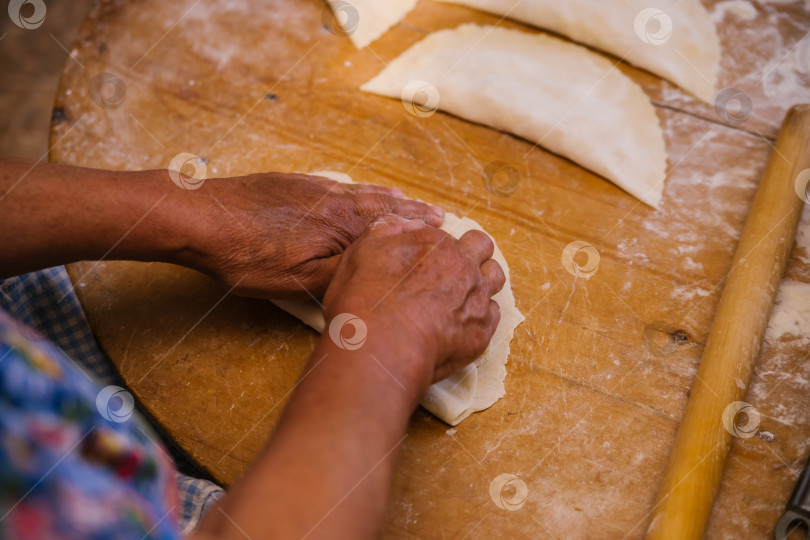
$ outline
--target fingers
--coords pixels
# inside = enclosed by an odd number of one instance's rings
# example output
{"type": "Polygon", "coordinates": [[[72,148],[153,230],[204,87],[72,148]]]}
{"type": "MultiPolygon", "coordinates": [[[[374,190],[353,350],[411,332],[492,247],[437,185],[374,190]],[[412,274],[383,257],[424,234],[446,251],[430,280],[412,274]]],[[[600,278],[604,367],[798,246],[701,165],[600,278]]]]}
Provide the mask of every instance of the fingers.
{"type": "MultiPolygon", "coordinates": [[[[371,222],[358,241],[363,239],[382,238],[419,230],[428,230],[428,226],[420,220],[408,220],[395,215],[383,215],[371,222]]],[[[321,285],[313,285],[312,293],[316,296],[322,295],[333,278],[341,260],[342,254],[338,254],[327,258],[322,258],[311,261],[314,269],[311,283],[321,285]]],[[[442,232],[432,229],[437,232],[442,232]]]]}
{"type": "Polygon", "coordinates": [[[484,278],[486,285],[486,291],[490,297],[500,291],[504,287],[506,280],[505,274],[500,264],[493,259],[489,259],[481,265],[481,272],[484,278]]]}
{"type": "Polygon", "coordinates": [[[341,183],[324,177],[314,176],[306,176],[306,179],[311,182],[325,188],[329,191],[333,193],[340,194],[346,193],[345,187],[346,185],[341,183]]]}
{"type": "Polygon", "coordinates": [[[483,264],[486,261],[491,258],[494,252],[494,244],[492,240],[487,234],[477,230],[471,230],[464,234],[459,240],[461,243],[466,245],[473,253],[479,264],[483,264]]]}
{"type": "MultiPolygon", "coordinates": [[[[372,184],[364,183],[360,183],[338,182],[325,176],[319,176],[316,174],[304,175],[308,180],[312,182],[323,186],[335,193],[353,194],[370,193],[375,193],[401,199],[405,198],[404,193],[398,188],[390,188],[372,184]]],[[[348,180],[352,179],[347,175],[343,175],[348,180]]]]}
{"type": "Polygon", "coordinates": [[[360,216],[374,218],[384,214],[394,214],[407,219],[419,219],[434,227],[440,227],[444,219],[444,212],[441,208],[417,201],[408,199],[399,199],[375,193],[361,193],[354,197],[360,216]]]}
{"type": "Polygon", "coordinates": [[[390,214],[382,215],[374,219],[368,226],[366,234],[369,236],[378,237],[392,236],[406,232],[427,228],[423,221],[406,219],[396,215],[390,214]]]}
{"type": "Polygon", "coordinates": [[[343,187],[344,193],[353,194],[374,193],[389,196],[398,199],[404,199],[405,197],[403,192],[398,188],[390,188],[369,184],[344,184],[343,187]]]}

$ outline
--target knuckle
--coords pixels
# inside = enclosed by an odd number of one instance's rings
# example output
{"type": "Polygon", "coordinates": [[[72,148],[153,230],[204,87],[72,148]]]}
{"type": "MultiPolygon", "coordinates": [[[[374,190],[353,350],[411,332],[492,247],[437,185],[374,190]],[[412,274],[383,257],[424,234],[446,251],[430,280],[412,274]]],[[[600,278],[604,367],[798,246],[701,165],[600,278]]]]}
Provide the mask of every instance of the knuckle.
{"type": "Polygon", "coordinates": [[[487,249],[491,251],[494,250],[495,245],[493,240],[492,239],[489,235],[485,233],[481,233],[484,237],[484,242],[487,249]]]}
{"type": "Polygon", "coordinates": [[[435,246],[436,249],[442,251],[453,251],[457,250],[457,242],[445,232],[435,228],[429,227],[424,227],[416,231],[416,236],[419,241],[435,246]],[[447,240],[454,240],[451,242],[447,240]]]}
{"type": "Polygon", "coordinates": [[[492,242],[489,236],[485,233],[476,229],[474,229],[467,232],[468,238],[478,243],[485,244],[491,244],[492,242]]]}
{"type": "Polygon", "coordinates": [[[485,321],[488,319],[490,311],[490,299],[488,295],[479,289],[479,291],[470,298],[470,306],[477,319],[485,321]]]}
{"type": "Polygon", "coordinates": [[[494,281],[502,287],[505,283],[506,278],[505,273],[501,265],[496,260],[492,260],[492,269],[494,281]]]}

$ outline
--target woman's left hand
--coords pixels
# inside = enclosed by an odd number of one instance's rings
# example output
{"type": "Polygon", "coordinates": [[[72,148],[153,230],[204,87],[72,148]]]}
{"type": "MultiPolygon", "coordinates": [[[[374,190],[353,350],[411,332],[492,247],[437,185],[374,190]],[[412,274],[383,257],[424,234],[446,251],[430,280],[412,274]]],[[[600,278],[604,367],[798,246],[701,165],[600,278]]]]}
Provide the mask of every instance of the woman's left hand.
{"type": "Polygon", "coordinates": [[[322,296],[330,282],[343,252],[378,216],[389,214],[422,221],[437,228],[443,223],[443,212],[440,208],[404,198],[400,190],[365,184],[342,184],[325,178],[300,174],[266,173],[233,178],[207,180],[200,189],[182,194],[193,202],[193,212],[187,217],[192,230],[190,248],[180,263],[208,273],[237,295],[274,299],[303,299],[322,296]]]}

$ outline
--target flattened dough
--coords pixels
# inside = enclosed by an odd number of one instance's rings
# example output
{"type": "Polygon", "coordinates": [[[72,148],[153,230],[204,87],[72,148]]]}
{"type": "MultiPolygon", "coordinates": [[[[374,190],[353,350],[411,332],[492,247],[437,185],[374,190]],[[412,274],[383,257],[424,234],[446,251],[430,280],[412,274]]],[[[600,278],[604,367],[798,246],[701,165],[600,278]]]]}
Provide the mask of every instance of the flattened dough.
{"type": "Polygon", "coordinates": [[[417,0],[328,0],[329,5],[342,29],[358,49],[363,48],[381,36],[416,6],[417,0]]]}
{"type": "Polygon", "coordinates": [[[436,0],[441,2],[460,4],[549,30],[606,52],[666,79],[685,89],[706,102],[712,103],[717,83],[720,57],[720,45],[715,26],[708,12],[699,0],[569,0],[436,0]]]}
{"type": "MultiPolygon", "coordinates": [[[[471,414],[488,408],[505,395],[504,382],[506,374],[506,365],[515,328],[525,319],[517,308],[511,287],[509,268],[502,254],[496,244],[493,257],[503,268],[507,280],[502,290],[493,297],[500,307],[501,319],[488,349],[472,364],[448,378],[432,385],[422,403],[423,407],[448,424],[455,426],[471,414]]],[[[316,302],[274,301],[277,306],[291,314],[321,334],[325,329],[326,323],[322,309],[316,302]]],[[[447,213],[442,229],[456,238],[473,229],[484,231],[475,221],[447,213]]],[[[330,178],[342,182],[352,182],[351,178],[344,174],[331,171],[320,171],[309,174],[330,178]]]]}
{"type": "Polygon", "coordinates": [[[570,159],[611,181],[646,204],[657,208],[661,199],[666,172],[666,153],[661,129],[654,108],[640,87],[614,67],[611,62],[584,47],[543,34],[535,34],[495,27],[466,24],[454,29],[435,32],[413,46],[392,62],[376,77],[361,87],[364,91],[407,100],[408,88],[414,88],[414,84],[433,87],[438,98],[438,108],[463,118],[516,134],[570,159]]]}

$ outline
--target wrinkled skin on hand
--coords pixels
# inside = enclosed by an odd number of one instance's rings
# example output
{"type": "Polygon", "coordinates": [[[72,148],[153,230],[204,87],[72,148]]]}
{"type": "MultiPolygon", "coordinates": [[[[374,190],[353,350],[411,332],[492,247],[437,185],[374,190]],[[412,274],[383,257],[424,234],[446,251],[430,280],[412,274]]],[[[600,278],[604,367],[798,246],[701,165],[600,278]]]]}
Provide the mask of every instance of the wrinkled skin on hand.
{"type": "Polygon", "coordinates": [[[428,384],[443,379],[474,360],[486,349],[500,319],[499,306],[490,298],[504,286],[505,276],[499,264],[491,258],[494,248],[492,240],[482,232],[472,230],[457,240],[445,232],[419,222],[388,216],[375,221],[343,255],[324,299],[327,321],[341,313],[351,313],[366,321],[370,339],[373,331],[388,333],[383,341],[391,346],[418,347],[422,365],[417,367],[424,376],[422,382],[428,384]]]}
{"type": "Polygon", "coordinates": [[[418,220],[437,227],[443,222],[443,212],[437,207],[404,198],[399,190],[364,184],[343,184],[320,177],[297,174],[270,173],[207,181],[203,187],[194,193],[201,219],[195,220],[199,240],[191,248],[195,254],[189,265],[211,275],[235,294],[268,299],[305,299],[322,296],[331,280],[343,253],[377,217],[390,214],[418,220]]]}

